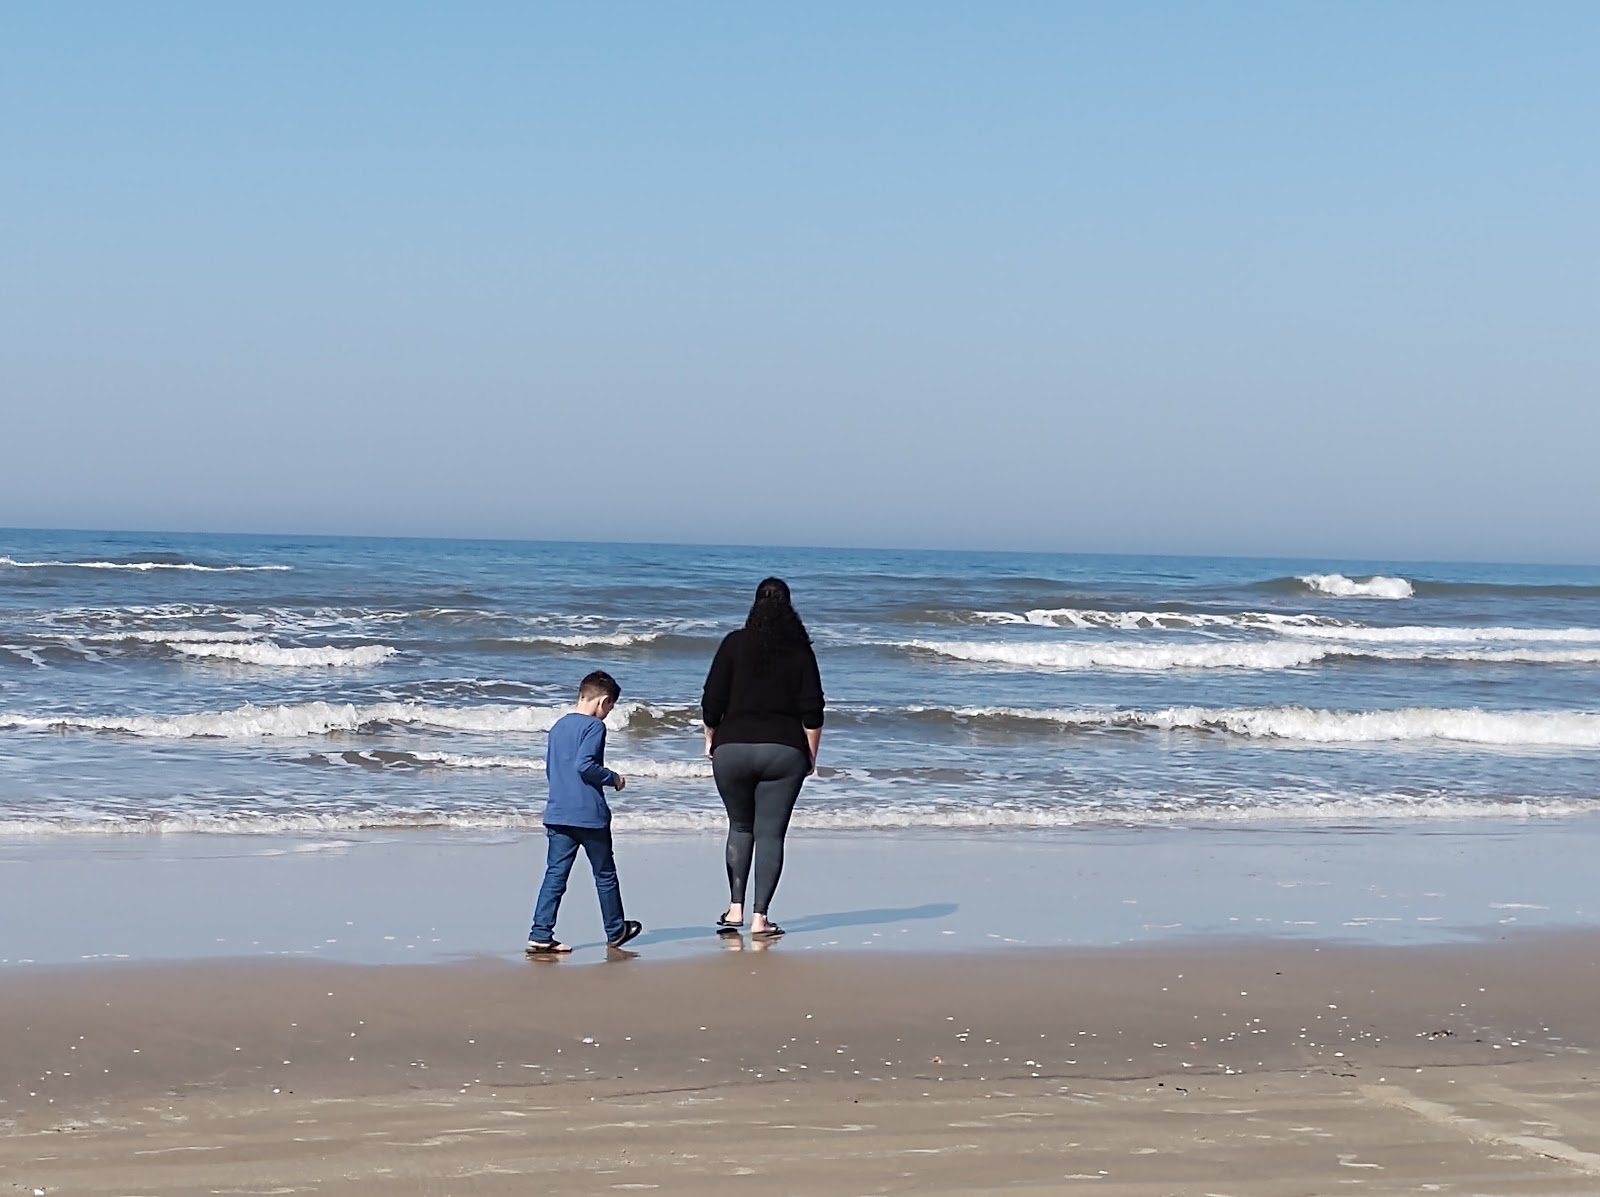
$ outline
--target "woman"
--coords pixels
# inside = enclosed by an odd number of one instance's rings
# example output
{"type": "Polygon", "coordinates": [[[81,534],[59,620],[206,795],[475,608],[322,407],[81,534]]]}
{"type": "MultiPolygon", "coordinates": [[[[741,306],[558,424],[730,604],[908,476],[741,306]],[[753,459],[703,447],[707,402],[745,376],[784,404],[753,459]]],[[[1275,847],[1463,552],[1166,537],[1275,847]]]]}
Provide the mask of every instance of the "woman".
{"type": "Polygon", "coordinates": [[[756,883],[750,922],[752,939],[773,939],[785,932],[767,916],[783,868],[784,838],[805,777],[814,772],[824,716],[824,694],[810,637],[793,607],[788,586],[778,578],[761,581],[744,627],[727,634],[714,657],[705,685],[702,703],[707,752],[729,821],[726,855],[731,904],[716,922],[718,933],[732,933],[743,926],[747,884],[755,864],[756,883]]]}

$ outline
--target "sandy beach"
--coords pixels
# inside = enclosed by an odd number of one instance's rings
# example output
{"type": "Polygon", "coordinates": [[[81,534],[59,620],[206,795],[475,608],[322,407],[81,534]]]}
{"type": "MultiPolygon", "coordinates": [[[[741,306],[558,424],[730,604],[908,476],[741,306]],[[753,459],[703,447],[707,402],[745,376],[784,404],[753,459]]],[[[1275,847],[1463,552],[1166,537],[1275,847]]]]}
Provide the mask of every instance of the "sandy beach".
{"type": "Polygon", "coordinates": [[[721,1193],[1066,1192],[1078,1186],[1116,1194],[1593,1193],[1600,1184],[1600,1092],[1591,1055],[1600,1044],[1600,935],[1570,931],[1467,946],[1388,947],[1271,942],[988,954],[798,954],[738,941],[700,959],[656,963],[623,952],[602,963],[486,961],[416,967],[278,961],[43,968],[8,971],[0,980],[6,1053],[0,1073],[0,1180],[10,1191],[58,1193],[721,1193]]]}

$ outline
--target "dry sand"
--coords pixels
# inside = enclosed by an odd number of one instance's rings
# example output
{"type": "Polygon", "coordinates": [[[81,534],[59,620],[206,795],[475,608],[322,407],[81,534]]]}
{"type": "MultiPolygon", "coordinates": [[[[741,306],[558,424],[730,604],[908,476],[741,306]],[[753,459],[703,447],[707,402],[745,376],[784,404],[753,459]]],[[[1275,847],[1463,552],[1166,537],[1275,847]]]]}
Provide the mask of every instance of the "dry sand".
{"type": "Polygon", "coordinates": [[[96,1194],[329,1193],[1060,1193],[1244,1195],[1345,1193],[1572,1194],[1600,1192],[1600,985],[1600,935],[1578,932],[1469,946],[1393,948],[1256,943],[1107,951],[925,956],[740,951],[665,964],[624,958],[593,965],[549,960],[406,967],[273,962],[13,970],[0,975],[0,1192],[96,1194]]]}

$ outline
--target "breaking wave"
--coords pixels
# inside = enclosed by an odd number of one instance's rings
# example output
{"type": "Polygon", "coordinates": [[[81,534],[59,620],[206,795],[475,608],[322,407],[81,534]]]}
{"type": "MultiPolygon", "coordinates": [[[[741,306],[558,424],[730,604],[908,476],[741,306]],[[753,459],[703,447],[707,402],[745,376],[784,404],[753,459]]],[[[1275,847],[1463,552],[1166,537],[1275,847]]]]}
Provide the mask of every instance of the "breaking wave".
{"type": "Polygon", "coordinates": [[[971,619],[981,623],[1067,628],[1086,630],[1184,630],[1201,628],[1232,627],[1286,629],[1320,626],[1339,626],[1343,622],[1332,617],[1312,614],[1283,614],[1247,612],[1234,615],[1170,611],[1109,611],[1079,608],[1032,609],[1026,612],[990,611],[973,612],[971,619]]]}
{"type": "Polygon", "coordinates": [[[1331,658],[1360,658],[1380,660],[1542,664],[1600,664],[1600,649],[1501,649],[1469,650],[1363,647],[1298,638],[1264,643],[1238,640],[1166,645],[1150,644],[1112,645],[1084,643],[1063,644],[911,640],[888,645],[975,663],[1031,669],[1074,670],[1110,669],[1146,672],[1192,669],[1280,670],[1304,667],[1331,658]]]}
{"type": "Polygon", "coordinates": [[[1395,600],[1410,598],[1416,593],[1413,584],[1405,578],[1376,575],[1364,580],[1355,580],[1338,573],[1302,575],[1297,579],[1315,592],[1336,597],[1362,597],[1395,600]]]}
{"type": "MultiPolygon", "coordinates": [[[[1599,801],[1529,795],[1488,798],[1394,792],[1363,794],[1241,790],[1224,795],[1190,799],[1150,793],[1108,794],[1068,799],[1017,800],[997,803],[940,801],[805,803],[797,810],[790,828],[817,832],[1047,829],[1105,825],[1260,824],[1485,819],[1567,818],[1594,814],[1599,801]]],[[[435,830],[538,833],[543,827],[538,810],[494,808],[428,809],[398,805],[323,812],[268,812],[257,810],[80,811],[46,816],[27,812],[0,817],[0,836],[158,834],[226,834],[253,835],[435,830]]],[[[618,831],[641,833],[722,833],[727,819],[720,806],[618,808],[612,823],[618,831]]]]}
{"type": "Polygon", "coordinates": [[[1296,637],[1370,643],[1433,643],[1437,644],[1498,642],[1557,643],[1600,643],[1600,629],[1576,627],[1559,628],[1408,626],[1377,627],[1361,625],[1339,624],[1335,625],[1281,625],[1274,629],[1296,637]]]}
{"type": "Polygon", "coordinates": [[[386,645],[364,645],[347,648],[328,646],[306,647],[290,647],[252,641],[192,642],[185,640],[166,640],[172,649],[186,656],[230,661],[247,664],[279,668],[327,667],[332,668],[365,667],[376,665],[395,654],[397,649],[386,645]]]}
{"type": "Polygon", "coordinates": [[[1154,710],[1040,709],[988,707],[954,708],[908,708],[908,713],[951,720],[1054,724],[1065,728],[1219,732],[1250,739],[1286,740],[1318,744],[1346,744],[1429,741],[1502,747],[1600,748],[1600,713],[1549,711],[1489,711],[1473,708],[1409,708],[1369,711],[1339,711],[1290,706],[1247,708],[1174,707],[1154,710]]]}
{"type": "MultiPolygon", "coordinates": [[[[549,707],[488,704],[458,708],[411,702],[390,702],[361,705],[312,702],[277,706],[246,705],[229,711],[182,714],[89,717],[0,713],[0,729],[36,731],[82,731],[115,733],[158,739],[216,738],[231,739],[298,738],[408,726],[467,732],[543,732],[571,710],[570,706],[549,707]]],[[[671,709],[622,702],[606,721],[613,729],[668,718],[671,709]]]]}
{"type": "Polygon", "coordinates": [[[537,635],[510,638],[514,643],[533,644],[548,644],[567,647],[581,647],[602,646],[623,647],[653,642],[660,639],[665,633],[658,631],[631,632],[560,634],[537,635]]]}
{"type": "Polygon", "coordinates": [[[969,662],[1046,669],[1119,669],[1135,671],[1218,668],[1247,669],[1285,669],[1308,665],[1340,651],[1337,647],[1286,641],[1263,643],[1217,641],[1174,645],[1121,645],[1078,643],[1064,644],[943,641],[912,640],[897,646],[969,662]]]}
{"type": "Polygon", "coordinates": [[[1311,613],[1244,612],[1230,615],[1173,611],[1110,611],[1076,608],[1056,608],[1022,612],[994,611],[972,612],[970,619],[981,623],[1094,631],[1108,630],[1139,631],[1230,629],[1269,631],[1286,637],[1374,644],[1393,643],[1468,644],[1501,642],[1600,644],[1600,628],[1574,627],[1556,628],[1416,625],[1374,626],[1311,613]]]}
{"type": "Polygon", "coordinates": [[[70,633],[51,633],[52,637],[58,639],[72,639],[95,643],[113,643],[130,642],[164,644],[177,644],[187,642],[220,643],[244,643],[262,640],[262,633],[238,631],[214,631],[202,629],[174,629],[169,631],[151,630],[133,630],[117,632],[74,635],[70,633]]]}

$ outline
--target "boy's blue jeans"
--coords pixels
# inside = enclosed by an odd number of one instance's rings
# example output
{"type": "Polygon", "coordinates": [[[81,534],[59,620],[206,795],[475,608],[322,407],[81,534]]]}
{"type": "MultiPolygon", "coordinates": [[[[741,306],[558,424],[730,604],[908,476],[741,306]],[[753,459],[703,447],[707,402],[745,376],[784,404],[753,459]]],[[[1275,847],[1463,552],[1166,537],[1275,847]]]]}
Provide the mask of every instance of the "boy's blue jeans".
{"type": "Polygon", "coordinates": [[[598,895],[606,938],[610,941],[619,938],[624,930],[624,911],[614,857],[610,827],[594,828],[565,825],[546,825],[548,844],[546,872],[538,896],[529,936],[530,942],[545,943],[554,941],[554,928],[560,903],[566,891],[569,875],[580,847],[584,850],[590,864],[598,895]]]}

